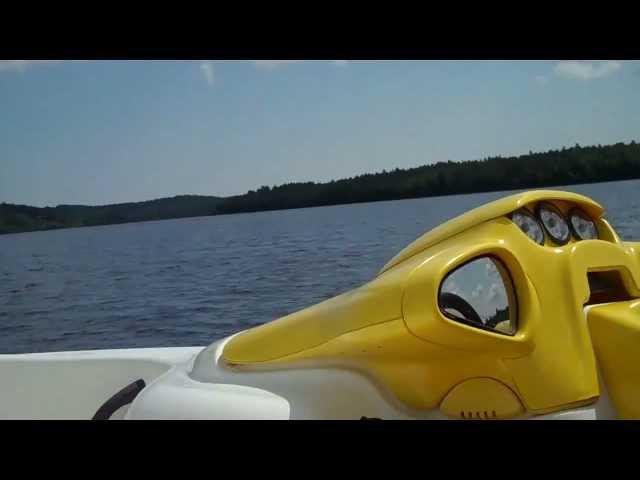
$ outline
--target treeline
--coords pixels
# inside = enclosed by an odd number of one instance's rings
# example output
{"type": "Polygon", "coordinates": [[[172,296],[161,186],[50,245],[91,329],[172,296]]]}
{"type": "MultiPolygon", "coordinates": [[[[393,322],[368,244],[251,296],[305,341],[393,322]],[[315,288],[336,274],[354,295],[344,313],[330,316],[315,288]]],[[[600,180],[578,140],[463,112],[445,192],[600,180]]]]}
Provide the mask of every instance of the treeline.
{"type": "Polygon", "coordinates": [[[186,217],[213,215],[217,213],[216,207],[221,200],[219,197],[190,195],[183,195],[173,197],[141,202],[137,202],[100,206],[62,205],[44,208],[0,203],[0,233],[11,233],[38,230],[123,223],[186,217]]]}
{"type": "Polygon", "coordinates": [[[43,208],[0,203],[0,233],[6,233],[57,228],[74,227],[223,214],[412,198],[502,190],[507,190],[610,181],[640,178],[640,144],[632,142],[604,146],[574,147],[513,157],[490,157],[482,160],[458,162],[448,161],[414,168],[393,170],[323,183],[290,183],[273,187],[265,186],[243,195],[225,198],[209,196],[185,195],[142,202],[100,206],[61,205],[43,208]]]}
{"type": "Polygon", "coordinates": [[[399,169],[323,183],[290,183],[271,188],[266,186],[246,194],[225,199],[218,207],[219,213],[233,213],[388,200],[505,190],[621,180],[640,178],[640,145],[632,142],[606,146],[574,147],[510,157],[495,156],[481,160],[457,162],[448,161],[409,169],[399,169]]]}

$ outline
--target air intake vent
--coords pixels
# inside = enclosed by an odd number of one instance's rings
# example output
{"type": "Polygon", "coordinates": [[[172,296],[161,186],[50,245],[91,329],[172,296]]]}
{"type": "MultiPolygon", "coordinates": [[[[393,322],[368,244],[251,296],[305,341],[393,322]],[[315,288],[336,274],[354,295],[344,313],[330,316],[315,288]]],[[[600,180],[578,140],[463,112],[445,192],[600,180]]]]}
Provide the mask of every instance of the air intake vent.
{"type": "Polygon", "coordinates": [[[468,420],[486,420],[497,419],[497,415],[495,410],[489,411],[483,410],[485,411],[466,411],[468,412],[461,411],[459,416],[463,419],[468,420]]]}
{"type": "Polygon", "coordinates": [[[509,387],[497,380],[486,377],[479,377],[465,380],[451,389],[440,404],[440,408],[443,413],[453,419],[478,420],[508,419],[518,417],[524,412],[524,408],[518,397],[509,387]]]}
{"type": "Polygon", "coordinates": [[[590,297],[585,305],[589,305],[605,303],[631,300],[632,296],[628,292],[626,288],[620,271],[616,270],[610,270],[608,271],[593,271],[587,273],[588,282],[590,290],[590,297]]]}

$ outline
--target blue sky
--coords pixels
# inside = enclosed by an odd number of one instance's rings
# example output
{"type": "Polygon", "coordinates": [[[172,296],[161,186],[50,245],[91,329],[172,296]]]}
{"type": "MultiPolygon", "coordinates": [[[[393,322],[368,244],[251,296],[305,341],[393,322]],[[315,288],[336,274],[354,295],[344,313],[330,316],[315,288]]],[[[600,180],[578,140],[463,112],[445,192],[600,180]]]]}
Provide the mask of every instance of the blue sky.
{"type": "Polygon", "coordinates": [[[291,181],[323,181],[399,167],[404,168],[442,161],[479,159],[491,155],[515,155],[565,146],[640,141],[640,62],[595,61],[199,61],[0,61],[0,201],[50,207],[61,203],[93,205],[150,199],[181,194],[231,195],[291,181]]]}

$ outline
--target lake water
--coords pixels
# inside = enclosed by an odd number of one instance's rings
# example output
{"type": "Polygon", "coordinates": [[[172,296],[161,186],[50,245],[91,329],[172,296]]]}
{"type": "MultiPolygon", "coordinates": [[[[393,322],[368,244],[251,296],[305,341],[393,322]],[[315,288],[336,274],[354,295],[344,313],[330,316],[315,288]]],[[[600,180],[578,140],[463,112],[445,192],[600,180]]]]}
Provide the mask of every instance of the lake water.
{"type": "MultiPolygon", "coordinates": [[[[394,254],[427,230],[470,209],[513,192],[488,193],[236,215],[183,219],[8,235],[0,236],[0,353],[11,353],[110,348],[208,345],[217,338],[272,320],[348,290],[370,280],[394,254]]],[[[609,221],[624,240],[640,239],[640,180],[563,187],[559,188],[584,194],[605,205],[609,221]]]]}

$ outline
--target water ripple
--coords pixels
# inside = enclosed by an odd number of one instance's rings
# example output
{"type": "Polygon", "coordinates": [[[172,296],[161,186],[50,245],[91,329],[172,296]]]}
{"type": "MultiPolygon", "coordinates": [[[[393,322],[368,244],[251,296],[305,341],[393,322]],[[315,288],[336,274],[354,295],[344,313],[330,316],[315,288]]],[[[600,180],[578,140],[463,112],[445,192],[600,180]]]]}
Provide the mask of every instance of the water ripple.
{"type": "MultiPolygon", "coordinates": [[[[0,353],[36,352],[49,350],[200,345],[288,314],[345,292],[371,279],[390,258],[425,231],[458,214],[504,195],[504,192],[249,214],[164,221],[1,236],[2,267],[0,287],[0,353]]],[[[640,203],[635,200],[640,181],[565,187],[592,197],[606,206],[609,219],[624,240],[640,239],[640,203]]]]}

